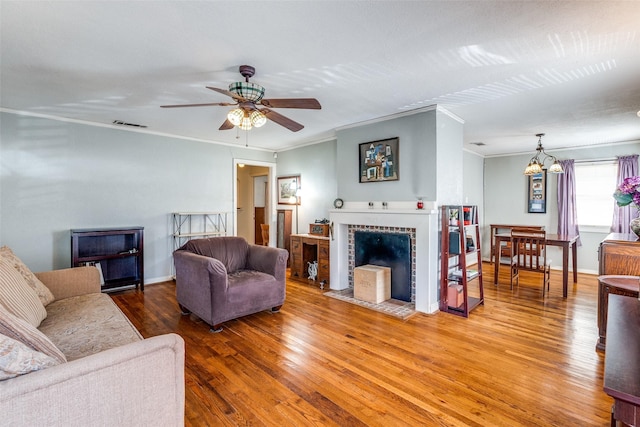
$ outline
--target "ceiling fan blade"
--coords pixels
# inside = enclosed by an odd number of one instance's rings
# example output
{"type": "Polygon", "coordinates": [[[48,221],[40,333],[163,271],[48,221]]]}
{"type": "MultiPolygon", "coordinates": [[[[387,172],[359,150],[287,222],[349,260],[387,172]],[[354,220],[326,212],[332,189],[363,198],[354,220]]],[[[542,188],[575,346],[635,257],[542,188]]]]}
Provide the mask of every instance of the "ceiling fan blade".
{"type": "Polygon", "coordinates": [[[284,127],[294,132],[296,132],[304,128],[304,126],[274,111],[267,109],[260,109],[264,113],[267,118],[284,127]]]}
{"type": "Polygon", "coordinates": [[[266,107],[273,108],[287,108],[310,109],[321,109],[321,106],[317,99],[313,98],[292,98],[290,99],[263,99],[259,102],[266,107]]]}
{"type": "Polygon", "coordinates": [[[233,128],[234,126],[228,119],[220,126],[219,130],[228,130],[233,128]]]}
{"type": "Polygon", "coordinates": [[[213,106],[233,106],[238,104],[232,103],[203,103],[201,104],[190,104],[168,105],[163,105],[159,107],[164,108],[171,108],[188,107],[192,107],[213,106]]]}
{"type": "Polygon", "coordinates": [[[241,96],[230,91],[228,90],[207,86],[205,87],[209,89],[228,96],[231,97],[240,102],[244,102],[247,100],[241,96]]]}

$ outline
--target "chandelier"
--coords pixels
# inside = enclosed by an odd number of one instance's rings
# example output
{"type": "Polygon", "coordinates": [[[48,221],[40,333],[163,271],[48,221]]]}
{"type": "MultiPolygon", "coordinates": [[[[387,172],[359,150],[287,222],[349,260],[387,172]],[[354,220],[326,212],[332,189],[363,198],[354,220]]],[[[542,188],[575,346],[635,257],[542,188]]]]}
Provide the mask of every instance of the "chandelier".
{"type": "Polygon", "coordinates": [[[555,156],[550,155],[545,152],[541,142],[541,138],[546,134],[540,133],[535,135],[539,138],[538,143],[536,150],[536,154],[532,157],[524,171],[524,175],[534,175],[540,173],[542,173],[544,164],[548,158],[554,161],[548,170],[551,173],[555,173],[560,174],[565,172],[555,156]],[[545,155],[544,156],[541,161],[540,157],[541,155],[545,155]]]}

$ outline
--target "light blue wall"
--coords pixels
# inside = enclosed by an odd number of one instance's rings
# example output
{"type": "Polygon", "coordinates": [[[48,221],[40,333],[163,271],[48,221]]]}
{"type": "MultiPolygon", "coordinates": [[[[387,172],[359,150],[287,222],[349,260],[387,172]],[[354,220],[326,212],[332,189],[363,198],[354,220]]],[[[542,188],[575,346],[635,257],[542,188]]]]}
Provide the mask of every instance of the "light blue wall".
{"type": "Polygon", "coordinates": [[[338,142],[337,152],[338,196],[347,201],[401,201],[416,200],[419,195],[426,200],[436,200],[436,183],[435,110],[424,113],[402,117],[361,126],[344,129],[337,132],[338,142]],[[359,183],[359,143],[399,137],[399,157],[398,164],[400,178],[396,181],[373,183],[359,183]]]}
{"type": "MultiPolygon", "coordinates": [[[[300,233],[308,233],[310,224],[316,220],[329,217],[329,210],[333,208],[333,202],[336,197],[337,187],[336,156],[336,140],[324,142],[278,153],[277,166],[277,176],[300,175],[302,192],[301,203],[298,209],[299,219],[298,225],[300,233]]],[[[292,218],[292,229],[295,234],[296,227],[295,206],[287,205],[279,205],[278,208],[290,209],[293,211],[292,218]]]]}
{"type": "Polygon", "coordinates": [[[421,197],[425,200],[436,201],[440,203],[460,203],[462,195],[462,124],[439,111],[433,110],[355,127],[346,128],[338,131],[337,153],[338,195],[346,201],[411,201],[421,197]],[[399,137],[399,180],[375,183],[359,183],[359,143],[399,137]]]}
{"type": "Polygon", "coordinates": [[[232,171],[234,158],[274,162],[272,153],[226,146],[33,117],[2,113],[0,117],[0,244],[10,246],[33,271],[70,267],[70,228],[145,226],[145,276],[148,282],[169,277],[171,264],[170,213],[176,211],[232,211],[232,171]]]}
{"type": "MultiPolygon", "coordinates": [[[[488,224],[512,224],[543,225],[549,233],[557,233],[557,175],[547,174],[547,214],[527,214],[527,196],[528,184],[527,177],[523,175],[523,171],[534,152],[536,146],[532,145],[532,152],[524,155],[497,157],[485,159],[484,177],[485,185],[484,195],[485,217],[485,228],[483,244],[483,257],[488,260],[490,250],[488,224]]],[[[611,158],[622,155],[640,154],[640,142],[556,151],[550,153],[561,159],[581,160],[611,158]]],[[[578,271],[597,274],[598,266],[597,252],[599,244],[609,232],[596,232],[581,230],[582,246],[578,248],[578,271]]],[[[562,263],[561,252],[556,248],[550,248],[553,268],[560,268],[562,263]]]]}

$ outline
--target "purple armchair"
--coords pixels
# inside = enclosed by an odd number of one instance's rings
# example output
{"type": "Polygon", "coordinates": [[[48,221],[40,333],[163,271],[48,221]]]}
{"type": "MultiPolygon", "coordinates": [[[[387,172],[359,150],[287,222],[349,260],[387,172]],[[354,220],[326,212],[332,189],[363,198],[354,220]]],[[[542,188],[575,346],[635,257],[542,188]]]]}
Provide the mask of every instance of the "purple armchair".
{"type": "Polygon", "coordinates": [[[226,321],[268,309],[276,313],[284,303],[286,286],[285,277],[288,254],[287,250],[264,246],[250,245],[242,237],[216,237],[189,241],[173,253],[176,273],[176,293],[178,302],[183,314],[193,313],[210,325],[212,333],[222,331],[221,324],[226,321]]]}

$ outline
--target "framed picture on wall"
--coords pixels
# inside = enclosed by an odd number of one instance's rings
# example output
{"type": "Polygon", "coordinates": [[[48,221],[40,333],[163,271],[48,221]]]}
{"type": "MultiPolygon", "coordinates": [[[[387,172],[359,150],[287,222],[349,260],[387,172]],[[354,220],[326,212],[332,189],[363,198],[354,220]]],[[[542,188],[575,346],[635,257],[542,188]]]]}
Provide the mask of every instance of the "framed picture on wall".
{"type": "Polygon", "coordinates": [[[546,177],[547,171],[545,169],[540,173],[528,176],[528,213],[546,213],[546,177]]]}
{"type": "Polygon", "coordinates": [[[301,179],[299,174],[294,176],[283,176],[277,178],[278,204],[293,205],[300,204],[300,196],[298,191],[301,187],[301,179]]]}
{"type": "Polygon", "coordinates": [[[359,183],[373,182],[394,181],[399,179],[399,137],[363,143],[359,144],[359,183]]]}

